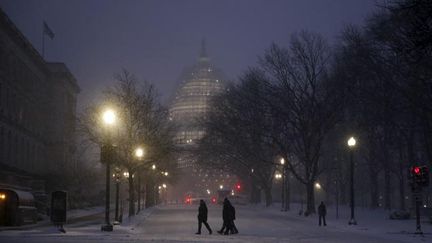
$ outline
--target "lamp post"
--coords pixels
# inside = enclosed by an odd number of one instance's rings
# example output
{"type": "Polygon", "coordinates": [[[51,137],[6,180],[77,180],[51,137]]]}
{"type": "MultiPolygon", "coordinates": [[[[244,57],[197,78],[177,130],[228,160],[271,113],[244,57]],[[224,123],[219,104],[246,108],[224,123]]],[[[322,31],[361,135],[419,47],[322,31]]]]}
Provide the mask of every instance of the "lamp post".
{"type": "Polygon", "coordinates": [[[354,155],[353,156],[355,145],[356,147],[356,139],[353,137],[351,137],[347,142],[348,145],[350,150],[350,189],[351,189],[350,194],[351,214],[351,218],[348,224],[351,225],[357,225],[357,223],[355,219],[354,212],[355,203],[354,200],[355,200],[354,193],[354,163],[353,159],[354,155]]]}
{"type": "MultiPolygon", "coordinates": [[[[112,147],[109,131],[107,131],[107,138],[104,144],[101,148],[101,162],[106,164],[106,187],[105,210],[105,225],[101,226],[101,231],[112,231],[113,227],[110,221],[110,180],[111,176],[110,169],[111,162],[113,155],[113,145],[112,147]]],[[[108,129],[116,123],[116,115],[114,111],[109,109],[102,112],[102,120],[106,128],[108,129]]]]}
{"type": "Polygon", "coordinates": [[[120,175],[121,171],[118,167],[117,169],[116,167],[115,172],[113,175],[114,178],[116,183],[116,190],[115,207],[115,220],[114,224],[119,224],[120,220],[119,219],[119,200],[120,182],[120,175]]]}
{"type": "Polygon", "coordinates": [[[280,163],[282,167],[282,171],[281,176],[282,174],[282,180],[281,185],[282,183],[281,190],[281,211],[286,211],[286,203],[287,205],[286,198],[286,171],[285,160],[286,159],[282,158],[280,159],[280,163]]]}
{"type": "MultiPolygon", "coordinates": [[[[140,171],[137,171],[138,181],[138,187],[137,189],[138,193],[137,198],[138,196],[138,205],[137,212],[139,212],[141,208],[141,175],[140,171]]],[[[135,151],[135,156],[139,162],[143,157],[144,155],[144,150],[142,148],[138,147],[135,151]]]]}
{"type": "Polygon", "coordinates": [[[167,204],[167,186],[164,182],[162,185],[163,190],[162,193],[163,200],[165,205],[167,204]]]}

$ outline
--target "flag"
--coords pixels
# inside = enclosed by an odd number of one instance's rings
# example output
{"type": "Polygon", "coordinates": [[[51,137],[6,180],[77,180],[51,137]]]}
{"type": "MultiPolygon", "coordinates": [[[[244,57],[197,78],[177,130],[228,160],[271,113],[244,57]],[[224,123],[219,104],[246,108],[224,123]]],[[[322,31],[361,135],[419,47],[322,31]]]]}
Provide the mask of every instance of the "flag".
{"type": "Polygon", "coordinates": [[[45,34],[49,36],[51,40],[52,39],[54,38],[54,34],[53,32],[48,26],[44,20],[43,22],[43,34],[45,34]]]}

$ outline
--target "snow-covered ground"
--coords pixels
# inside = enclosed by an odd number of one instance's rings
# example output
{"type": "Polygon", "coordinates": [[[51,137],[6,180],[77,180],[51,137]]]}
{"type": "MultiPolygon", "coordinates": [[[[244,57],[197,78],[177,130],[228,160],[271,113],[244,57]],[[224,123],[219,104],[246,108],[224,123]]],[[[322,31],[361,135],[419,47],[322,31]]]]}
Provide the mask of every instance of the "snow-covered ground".
{"type": "Polygon", "coordinates": [[[340,208],[339,219],[336,219],[334,209],[328,208],[327,227],[319,227],[317,216],[306,217],[297,215],[299,205],[292,205],[292,211],[282,213],[277,205],[267,208],[260,206],[237,206],[237,217],[236,224],[240,232],[238,235],[220,235],[215,232],[222,226],[221,211],[221,206],[209,205],[209,223],[215,233],[210,236],[204,226],[201,235],[194,234],[197,230],[197,205],[187,206],[180,206],[170,205],[145,210],[131,220],[125,219],[122,225],[115,226],[113,232],[101,232],[100,227],[103,222],[90,221],[86,224],[81,223],[66,225],[67,234],[60,233],[53,227],[43,227],[22,231],[0,231],[0,242],[121,242],[336,242],[362,242],[432,242],[432,224],[422,223],[422,229],[426,234],[422,236],[413,234],[415,227],[415,220],[389,220],[387,212],[380,210],[375,211],[356,209],[357,226],[349,226],[347,223],[349,219],[349,209],[345,207],[340,208]]]}

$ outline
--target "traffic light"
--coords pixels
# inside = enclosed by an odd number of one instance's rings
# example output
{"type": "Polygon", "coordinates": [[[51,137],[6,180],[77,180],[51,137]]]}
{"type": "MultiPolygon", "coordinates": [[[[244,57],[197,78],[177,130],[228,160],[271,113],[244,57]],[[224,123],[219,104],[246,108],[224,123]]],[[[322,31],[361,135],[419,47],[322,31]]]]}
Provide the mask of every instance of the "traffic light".
{"type": "Polygon", "coordinates": [[[410,169],[410,182],[413,189],[416,188],[427,187],[429,184],[429,170],[427,166],[412,166],[410,169]]]}
{"type": "Polygon", "coordinates": [[[240,183],[237,183],[236,186],[237,191],[238,191],[242,188],[241,187],[240,183]]]}

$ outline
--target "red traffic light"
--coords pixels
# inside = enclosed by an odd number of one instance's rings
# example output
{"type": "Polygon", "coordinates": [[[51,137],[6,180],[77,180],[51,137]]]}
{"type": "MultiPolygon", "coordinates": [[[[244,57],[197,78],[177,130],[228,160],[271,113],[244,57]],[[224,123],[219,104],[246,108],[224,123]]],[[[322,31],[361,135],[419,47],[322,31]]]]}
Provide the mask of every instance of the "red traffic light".
{"type": "Polygon", "coordinates": [[[191,204],[192,201],[190,197],[187,197],[185,201],[186,204],[191,204]]]}
{"type": "Polygon", "coordinates": [[[421,171],[420,167],[416,166],[415,165],[412,169],[412,173],[413,171],[415,175],[420,175],[421,171]]]}
{"type": "Polygon", "coordinates": [[[236,185],[237,190],[240,190],[241,189],[241,185],[239,184],[236,185]]]}

